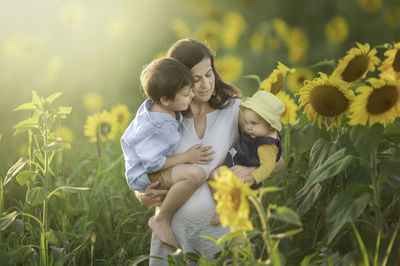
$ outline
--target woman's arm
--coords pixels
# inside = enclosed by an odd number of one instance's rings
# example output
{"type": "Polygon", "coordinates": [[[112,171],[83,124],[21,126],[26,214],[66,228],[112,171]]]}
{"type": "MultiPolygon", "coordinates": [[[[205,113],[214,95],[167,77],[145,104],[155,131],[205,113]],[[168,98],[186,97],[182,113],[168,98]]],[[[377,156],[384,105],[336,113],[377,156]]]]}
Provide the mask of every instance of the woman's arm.
{"type": "Polygon", "coordinates": [[[135,191],[135,194],[138,200],[143,204],[149,206],[160,206],[164,199],[168,191],[169,190],[165,190],[157,189],[158,185],[159,187],[159,183],[158,181],[151,184],[146,187],[145,191],[135,191]]]}

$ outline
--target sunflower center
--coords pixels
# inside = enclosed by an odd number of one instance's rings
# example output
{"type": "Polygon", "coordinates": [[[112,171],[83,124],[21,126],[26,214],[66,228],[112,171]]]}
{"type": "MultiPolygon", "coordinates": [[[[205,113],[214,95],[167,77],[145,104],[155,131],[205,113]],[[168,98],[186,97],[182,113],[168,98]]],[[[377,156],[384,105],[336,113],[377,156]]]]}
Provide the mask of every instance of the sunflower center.
{"type": "Polygon", "coordinates": [[[233,209],[237,212],[240,206],[241,192],[240,188],[236,187],[233,187],[230,191],[231,201],[232,199],[233,209]]]}
{"type": "Polygon", "coordinates": [[[120,113],[119,113],[117,117],[117,122],[120,124],[122,124],[124,120],[124,114],[120,113]]]}
{"type": "Polygon", "coordinates": [[[359,55],[350,61],[345,69],[342,74],[342,79],[347,82],[352,82],[357,80],[362,77],[365,72],[366,72],[368,68],[369,60],[368,56],[364,55],[359,55]]]}
{"type": "Polygon", "coordinates": [[[302,86],[304,85],[304,80],[305,82],[306,78],[302,76],[300,76],[297,80],[298,84],[302,86]]]}
{"type": "Polygon", "coordinates": [[[369,96],[366,108],[369,114],[378,115],[383,113],[389,110],[395,105],[398,100],[398,96],[399,98],[397,87],[387,85],[375,90],[369,96]]]}
{"type": "Polygon", "coordinates": [[[400,72],[400,49],[398,49],[393,63],[393,68],[396,72],[400,72]]]}
{"type": "Polygon", "coordinates": [[[111,126],[110,124],[105,122],[101,122],[99,126],[100,130],[100,134],[103,136],[107,136],[111,130],[111,126]]]}
{"type": "Polygon", "coordinates": [[[323,86],[315,87],[310,93],[310,102],[314,110],[318,113],[322,115],[331,117],[336,116],[342,113],[347,109],[349,102],[348,100],[339,89],[333,86],[326,85],[328,86],[323,86]]]}
{"type": "Polygon", "coordinates": [[[271,93],[275,95],[280,91],[283,86],[284,80],[284,78],[282,74],[279,74],[277,78],[277,81],[276,82],[271,84],[271,93]]]}

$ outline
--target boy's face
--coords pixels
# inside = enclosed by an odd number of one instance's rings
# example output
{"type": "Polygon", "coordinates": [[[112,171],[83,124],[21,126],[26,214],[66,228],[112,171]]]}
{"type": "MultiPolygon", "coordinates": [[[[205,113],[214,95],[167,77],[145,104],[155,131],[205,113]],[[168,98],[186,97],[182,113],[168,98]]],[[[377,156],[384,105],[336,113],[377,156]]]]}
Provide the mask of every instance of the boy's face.
{"type": "Polygon", "coordinates": [[[266,136],[272,132],[273,128],[261,117],[255,112],[249,109],[245,108],[244,107],[241,111],[243,116],[244,126],[244,131],[253,138],[259,137],[266,136]]]}
{"type": "Polygon", "coordinates": [[[187,110],[192,99],[194,94],[193,95],[192,88],[190,87],[185,87],[183,88],[177,92],[173,100],[168,100],[168,108],[172,111],[183,111],[187,110]]]}

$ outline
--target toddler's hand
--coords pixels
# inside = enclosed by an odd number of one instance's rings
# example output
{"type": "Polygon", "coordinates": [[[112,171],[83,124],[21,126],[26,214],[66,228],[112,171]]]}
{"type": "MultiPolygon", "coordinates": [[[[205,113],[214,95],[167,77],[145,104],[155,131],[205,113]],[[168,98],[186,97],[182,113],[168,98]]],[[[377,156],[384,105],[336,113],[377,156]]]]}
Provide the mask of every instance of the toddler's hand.
{"type": "Polygon", "coordinates": [[[212,146],[210,146],[202,147],[201,144],[196,144],[198,145],[195,145],[185,152],[186,162],[186,163],[193,164],[207,164],[213,159],[212,155],[216,152],[212,149],[212,146]]]}

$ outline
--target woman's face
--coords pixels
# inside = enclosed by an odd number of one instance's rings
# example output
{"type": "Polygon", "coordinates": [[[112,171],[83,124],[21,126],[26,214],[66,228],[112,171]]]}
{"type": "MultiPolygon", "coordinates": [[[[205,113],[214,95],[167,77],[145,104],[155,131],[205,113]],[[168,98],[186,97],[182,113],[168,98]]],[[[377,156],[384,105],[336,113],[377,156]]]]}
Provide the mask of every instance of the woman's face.
{"type": "Polygon", "coordinates": [[[213,71],[211,66],[211,62],[210,58],[206,57],[204,59],[194,66],[192,67],[191,71],[193,75],[195,83],[193,90],[194,96],[192,100],[198,102],[208,102],[213,94],[215,87],[215,79],[213,71]]]}

